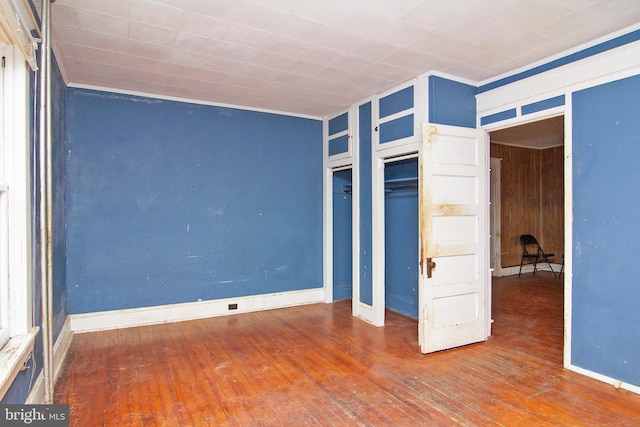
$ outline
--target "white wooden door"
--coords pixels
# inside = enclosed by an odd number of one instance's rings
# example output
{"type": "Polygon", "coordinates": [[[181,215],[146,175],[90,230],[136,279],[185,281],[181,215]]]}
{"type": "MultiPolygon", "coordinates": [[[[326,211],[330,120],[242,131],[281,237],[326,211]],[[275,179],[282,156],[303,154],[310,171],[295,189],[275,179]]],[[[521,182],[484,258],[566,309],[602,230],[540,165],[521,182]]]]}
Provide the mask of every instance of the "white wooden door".
{"type": "Polygon", "coordinates": [[[419,341],[423,354],[486,340],[489,334],[488,303],[490,288],[488,262],[487,181],[488,167],[486,163],[485,134],[482,130],[440,125],[424,124],[419,161],[419,207],[420,259],[419,300],[419,341]]]}

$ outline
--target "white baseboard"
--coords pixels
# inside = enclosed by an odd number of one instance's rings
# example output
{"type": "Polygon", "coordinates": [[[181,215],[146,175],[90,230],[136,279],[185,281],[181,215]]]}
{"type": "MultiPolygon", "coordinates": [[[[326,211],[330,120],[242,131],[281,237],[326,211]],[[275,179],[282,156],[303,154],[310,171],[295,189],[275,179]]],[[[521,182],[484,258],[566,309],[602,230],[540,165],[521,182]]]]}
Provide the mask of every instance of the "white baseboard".
{"type": "MultiPolygon", "coordinates": [[[[518,275],[520,268],[519,266],[514,266],[510,267],[505,267],[500,269],[500,276],[505,276],[518,275]]],[[[522,274],[529,274],[533,273],[533,266],[529,264],[522,266],[522,274]]],[[[551,265],[555,274],[557,275],[562,267],[561,264],[556,264],[552,263],[551,265]]],[[[548,265],[544,264],[544,266],[539,264],[537,268],[538,271],[550,272],[548,265]]]]}
{"type": "Polygon", "coordinates": [[[33,385],[29,394],[26,399],[25,404],[44,404],[44,384],[43,379],[42,370],[41,370],[33,385]]]}
{"type": "MultiPolygon", "coordinates": [[[[55,384],[64,364],[65,359],[71,343],[73,335],[70,326],[71,325],[68,316],[54,345],[53,352],[54,385],[55,384]]],[[[25,403],[28,404],[40,404],[44,403],[44,382],[43,371],[41,370],[33,385],[25,403]]]]}
{"type": "Polygon", "coordinates": [[[118,310],[72,315],[68,316],[71,333],[81,333],[176,322],[244,313],[301,305],[324,302],[324,291],[322,287],[316,289],[295,291],[204,301],[129,309],[118,310]],[[232,304],[236,305],[237,309],[229,309],[232,304]]]}
{"type": "Polygon", "coordinates": [[[597,373],[583,368],[578,367],[574,365],[569,365],[565,368],[571,371],[614,386],[615,388],[622,389],[638,394],[640,394],[640,386],[635,385],[623,382],[620,380],[597,373]]]}
{"type": "Polygon", "coordinates": [[[358,301],[357,310],[357,317],[377,327],[384,326],[384,322],[381,323],[376,317],[376,313],[373,307],[369,305],[363,303],[358,301]]]}
{"type": "Polygon", "coordinates": [[[62,369],[67,354],[72,341],[73,334],[71,330],[70,318],[68,316],[54,345],[53,352],[53,366],[54,374],[53,372],[54,384],[55,384],[62,369]]]}

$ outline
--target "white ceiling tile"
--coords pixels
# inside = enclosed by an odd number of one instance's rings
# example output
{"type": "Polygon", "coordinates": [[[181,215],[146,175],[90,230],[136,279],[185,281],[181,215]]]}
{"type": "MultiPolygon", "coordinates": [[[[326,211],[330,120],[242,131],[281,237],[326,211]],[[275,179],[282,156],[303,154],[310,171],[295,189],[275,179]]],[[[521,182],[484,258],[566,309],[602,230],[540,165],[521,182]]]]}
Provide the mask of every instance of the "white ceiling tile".
{"type": "Polygon", "coordinates": [[[213,57],[218,57],[236,60],[238,61],[251,62],[260,52],[259,50],[252,48],[227,42],[226,41],[222,41],[217,43],[216,47],[213,53],[213,57]]]}
{"type": "Polygon", "coordinates": [[[357,72],[362,69],[372,65],[377,61],[367,58],[361,57],[357,55],[344,55],[337,61],[333,65],[334,67],[353,72],[357,72]]]}
{"type": "Polygon", "coordinates": [[[221,40],[231,25],[231,22],[191,12],[183,12],[181,16],[180,24],[178,28],[179,31],[211,39],[216,39],[221,40]]]}
{"type": "Polygon", "coordinates": [[[258,49],[261,49],[269,45],[270,41],[271,33],[256,29],[246,27],[232,23],[229,27],[223,38],[224,41],[258,49]]]}
{"type": "Polygon", "coordinates": [[[290,57],[295,58],[301,50],[310,49],[314,48],[312,44],[299,39],[287,37],[279,34],[272,34],[269,39],[267,44],[263,48],[265,51],[290,57]]]}
{"type": "Polygon", "coordinates": [[[126,64],[125,56],[120,53],[112,52],[85,46],[81,46],[72,44],[60,43],[59,46],[61,46],[65,56],[69,58],[83,60],[89,62],[98,62],[107,64],[122,65],[126,64]]]}
{"type": "MultiPolygon", "coordinates": [[[[474,40],[476,33],[492,25],[501,21],[495,17],[487,13],[473,9],[470,9],[467,13],[446,22],[435,28],[438,34],[463,39],[474,40]]],[[[509,37],[509,35],[505,33],[505,37],[509,37]]]]}
{"type": "Polygon", "coordinates": [[[177,76],[173,76],[167,81],[167,85],[172,86],[177,88],[181,88],[188,87],[198,92],[211,92],[209,93],[223,92],[227,91],[229,86],[225,84],[220,84],[215,82],[207,81],[203,81],[195,79],[190,79],[177,76]]]}
{"type": "Polygon", "coordinates": [[[170,46],[176,38],[176,31],[172,29],[168,29],[145,24],[143,23],[136,23],[135,25],[131,25],[129,29],[129,38],[135,40],[158,45],[170,46]]]}
{"type": "Polygon", "coordinates": [[[171,48],[167,46],[161,46],[156,44],[152,44],[130,39],[127,43],[127,53],[131,55],[144,57],[148,58],[163,59],[167,59],[171,51],[171,48]]]}
{"type": "Polygon", "coordinates": [[[78,9],[78,20],[80,29],[85,30],[98,32],[121,37],[126,37],[128,33],[128,29],[129,23],[126,19],[82,9],[78,9]]]}
{"type": "Polygon", "coordinates": [[[52,38],[53,44],[59,41],[64,40],[69,41],[73,40],[78,42],[74,44],[81,44],[83,40],[82,41],[81,35],[82,33],[78,26],[54,25],[51,30],[52,34],[52,38]]]}
{"type": "Polygon", "coordinates": [[[120,66],[125,67],[131,68],[136,70],[156,74],[163,75],[167,75],[166,69],[164,66],[166,63],[164,59],[158,58],[152,58],[144,57],[136,55],[122,55],[124,61],[120,62],[120,66]]]}
{"type": "MultiPolygon", "coordinates": [[[[623,17],[632,18],[632,14],[631,12],[638,8],[639,5],[637,0],[599,0],[591,5],[588,10],[594,19],[607,19],[615,17],[623,17]]],[[[585,8],[580,11],[587,11],[587,9],[585,8]]],[[[636,23],[639,19],[633,19],[636,23]]]]}
{"type": "Polygon", "coordinates": [[[134,73],[134,70],[110,64],[101,63],[95,62],[91,62],[89,65],[90,70],[94,73],[99,75],[106,76],[114,76],[120,78],[126,78],[124,74],[126,72],[134,73]]]}
{"type": "Polygon", "coordinates": [[[100,0],[76,0],[77,6],[82,9],[86,9],[105,14],[112,15],[123,18],[127,18],[129,16],[130,6],[130,0],[112,0],[108,1],[100,0]]]}
{"type": "Polygon", "coordinates": [[[269,81],[269,82],[274,83],[274,85],[269,92],[274,92],[279,90],[278,85],[294,85],[305,80],[306,76],[301,75],[279,69],[262,66],[253,65],[251,66],[247,66],[243,71],[243,75],[269,81]]]}
{"type": "Polygon", "coordinates": [[[341,83],[345,80],[348,79],[351,74],[351,72],[343,69],[331,67],[325,67],[321,73],[316,77],[320,80],[325,80],[335,84],[341,83]]]}
{"type": "Polygon", "coordinates": [[[333,27],[322,34],[318,34],[316,41],[316,45],[344,52],[352,52],[354,51],[367,40],[367,38],[359,34],[333,27]]]}
{"type": "Polygon", "coordinates": [[[245,76],[263,79],[277,81],[281,74],[290,75],[294,75],[290,73],[283,73],[281,69],[277,68],[268,67],[263,65],[252,64],[251,66],[246,66],[243,71],[243,75],[245,76]]]}
{"type": "Polygon", "coordinates": [[[198,68],[208,69],[211,57],[210,55],[205,55],[201,54],[196,51],[187,50],[182,48],[175,48],[170,51],[168,61],[187,67],[191,67],[198,68]]]}
{"type": "Polygon", "coordinates": [[[269,91],[270,88],[273,88],[272,83],[267,80],[248,76],[244,75],[237,75],[234,81],[234,85],[248,88],[255,91],[269,91]]]}
{"type": "Polygon", "coordinates": [[[276,32],[291,15],[291,13],[259,5],[245,1],[237,1],[236,6],[232,13],[227,15],[227,19],[237,24],[247,27],[257,29],[268,32],[276,32]]]}
{"type": "Polygon", "coordinates": [[[483,68],[490,67],[494,64],[502,64],[512,59],[516,55],[513,55],[501,48],[496,49],[488,49],[480,51],[476,57],[473,57],[474,62],[479,65],[476,67],[483,68]]]}
{"type": "Polygon", "coordinates": [[[181,9],[185,8],[185,5],[186,1],[184,0],[151,0],[156,3],[181,9]]]}
{"type": "Polygon", "coordinates": [[[287,92],[291,92],[291,87],[306,84],[308,76],[305,76],[298,74],[282,72],[273,79],[268,80],[272,83],[275,83],[281,85],[285,85],[290,88],[284,91],[276,86],[274,84],[273,90],[268,91],[274,95],[272,96],[283,96],[287,92]]]}
{"type": "Polygon", "coordinates": [[[246,65],[244,62],[220,57],[210,57],[207,63],[205,68],[208,69],[230,74],[241,74],[246,65]]]}
{"type": "MultiPolygon", "coordinates": [[[[77,7],[76,0],[57,0],[57,2],[55,2],[57,6],[61,5],[66,6],[77,7]]],[[[40,5],[36,7],[38,8],[36,9],[41,9],[41,5],[40,5]]]]}
{"type": "Polygon", "coordinates": [[[504,22],[529,30],[534,30],[571,14],[573,10],[561,3],[553,1],[536,1],[538,2],[527,3],[525,7],[503,19],[504,22]]]}
{"type": "Polygon", "coordinates": [[[381,29],[395,21],[395,18],[392,18],[387,14],[367,8],[361,8],[345,16],[337,25],[344,29],[367,37],[371,37],[381,30],[381,29]]]}
{"type": "Polygon", "coordinates": [[[279,10],[290,13],[295,11],[301,3],[305,2],[307,0],[248,0],[252,3],[279,10]]]}
{"type": "Polygon", "coordinates": [[[439,52],[444,50],[460,41],[460,39],[434,31],[432,31],[417,39],[414,42],[407,44],[406,48],[420,52],[428,58],[439,52]]]}
{"type": "Polygon", "coordinates": [[[167,29],[177,30],[178,28],[183,10],[178,8],[169,6],[146,0],[131,0],[131,5],[130,18],[132,21],[139,22],[167,29]]]}
{"type": "Polygon", "coordinates": [[[459,12],[460,5],[453,1],[424,1],[405,13],[402,17],[403,20],[406,20],[430,29],[445,27],[458,23],[458,19],[464,19],[465,15],[459,12]]]}
{"type": "Polygon", "coordinates": [[[363,57],[378,61],[390,55],[398,50],[398,47],[386,43],[381,41],[370,39],[365,40],[365,41],[352,51],[354,53],[361,57],[363,57]]]}
{"type": "Polygon", "coordinates": [[[490,14],[496,17],[506,18],[521,10],[527,6],[531,2],[525,1],[501,0],[484,0],[474,5],[473,8],[479,11],[490,14]]]}
{"type": "Polygon", "coordinates": [[[89,63],[82,59],[71,59],[65,63],[66,69],[69,73],[88,73],[90,70],[89,63]]]}
{"type": "Polygon", "coordinates": [[[231,86],[230,89],[230,93],[235,96],[238,96],[248,98],[255,97],[258,92],[259,94],[259,88],[250,87],[244,86],[231,86]]]}
{"type": "Polygon", "coordinates": [[[311,43],[315,43],[320,35],[328,32],[332,30],[330,26],[307,19],[296,15],[292,15],[286,20],[276,33],[287,37],[300,39],[311,43]]]}
{"type": "Polygon", "coordinates": [[[363,69],[361,73],[369,74],[386,79],[399,82],[403,82],[411,78],[416,76],[415,72],[411,70],[401,67],[394,65],[378,62],[369,67],[363,69]]]}
{"type": "Polygon", "coordinates": [[[331,26],[334,26],[341,21],[356,8],[360,0],[324,0],[320,1],[310,1],[302,2],[295,11],[296,15],[304,18],[313,21],[331,26]]]}
{"type": "Polygon", "coordinates": [[[381,29],[382,30],[373,36],[374,39],[394,46],[403,47],[428,34],[430,30],[423,26],[417,24],[405,19],[399,19],[392,24],[381,29]]]}
{"type": "Polygon", "coordinates": [[[174,51],[179,49],[207,56],[211,55],[215,51],[218,41],[206,38],[183,32],[177,32],[173,44],[174,51]]]}
{"type": "Polygon", "coordinates": [[[73,40],[79,44],[97,49],[113,52],[118,52],[123,53],[128,51],[128,40],[124,37],[117,37],[112,35],[90,31],[80,31],[79,37],[73,40]]]}
{"type": "Polygon", "coordinates": [[[471,58],[481,54],[481,50],[478,46],[471,43],[467,41],[461,41],[457,43],[444,50],[440,51],[437,55],[441,57],[443,56],[455,62],[463,63],[468,62],[469,58],[471,58]]]}
{"type": "Polygon", "coordinates": [[[311,77],[315,76],[321,73],[325,67],[321,65],[314,63],[306,61],[300,60],[294,60],[284,68],[288,71],[293,73],[300,74],[311,77]]]}
{"type": "Polygon", "coordinates": [[[79,26],[78,14],[78,10],[76,8],[65,6],[60,5],[51,9],[52,31],[55,31],[55,27],[59,25],[74,26],[79,26]]]}
{"type": "MultiPolygon", "coordinates": [[[[507,44],[514,40],[521,40],[522,37],[526,37],[528,33],[524,28],[506,22],[496,21],[491,25],[474,32],[474,36],[470,41],[476,48],[480,47],[485,48],[495,48],[495,46],[502,46],[507,44]]],[[[455,49],[456,44],[452,49],[455,49]]]]}
{"type": "MultiPolygon", "coordinates": [[[[371,10],[384,15],[394,18],[398,18],[404,15],[408,12],[412,10],[417,6],[422,3],[422,0],[396,0],[392,1],[386,0],[366,0],[366,7],[371,10]]],[[[432,4],[435,2],[427,2],[432,4]]]]}
{"type": "MultiPolygon", "coordinates": [[[[398,83],[393,80],[391,80],[379,77],[361,73],[354,73],[347,79],[344,82],[349,85],[356,88],[365,89],[369,88],[374,87],[381,89],[386,89],[393,86],[398,83]]],[[[370,96],[371,93],[363,95],[366,96],[370,96]]]]}
{"type": "Polygon", "coordinates": [[[226,19],[226,15],[235,8],[235,1],[225,0],[175,0],[179,3],[187,10],[212,17],[215,17],[219,19],[226,19]]]}
{"type": "Polygon", "coordinates": [[[229,85],[233,80],[235,74],[224,73],[224,72],[200,68],[196,68],[173,64],[164,64],[159,66],[159,70],[163,73],[181,77],[193,80],[196,80],[204,82],[213,82],[224,85],[229,85]]]}
{"type": "Polygon", "coordinates": [[[261,51],[252,61],[252,65],[264,66],[272,68],[282,69],[287,71],[294,72],[290,69],[298,61],[294,58],[265,51],[261,51]]]}
{"type": "Polygon", "coordinates": [[[320,98],[320,97],[324,96],[324,90],[319,89],[318,85],[323,85],[327,82],[319,79],[313,78],[308,80],[308,84],[299,86],[297,86],[294,92],[296,96],[307,97],[316,97],[320,98]]]}
{"type": "Polygon", "coordinates": [[[303,61],[310,62],[327,66],[334,64],[344,57],[344,52],[326,48],[316,46],[312,49],[306,50],[301,50],[298,55],[297,58],[303,61]]]}
{"type": "Polygon", "coordinates": [[[421,52],[409,49],[400,49],[385,58],[381,61],[388,64],[397,65],[401,64],[404,68],[412,69],[417,74],[424,72],[430,61],[430,58],[424,56],[421,52]]]}

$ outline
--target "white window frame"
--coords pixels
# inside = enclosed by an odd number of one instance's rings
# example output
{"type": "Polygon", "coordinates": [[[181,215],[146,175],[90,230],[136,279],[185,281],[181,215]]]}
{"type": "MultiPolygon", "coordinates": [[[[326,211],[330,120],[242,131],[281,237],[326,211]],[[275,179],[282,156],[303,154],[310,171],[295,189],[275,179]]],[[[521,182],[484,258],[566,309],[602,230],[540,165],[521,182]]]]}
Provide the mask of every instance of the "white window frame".
{"type": "Polygon", "coordinates": [[[0,201],[0,302],[0,375],[0,400],[6,392],[17,374],[32,352],[34,339],[38,329],[33,327],[32,290],[32,267],[31,199],[29,109],[28,105],[29,93],[29,68],[21,51],[18,46],[0,43],[0,57],[2,64],[0,87],[0,201]]]}

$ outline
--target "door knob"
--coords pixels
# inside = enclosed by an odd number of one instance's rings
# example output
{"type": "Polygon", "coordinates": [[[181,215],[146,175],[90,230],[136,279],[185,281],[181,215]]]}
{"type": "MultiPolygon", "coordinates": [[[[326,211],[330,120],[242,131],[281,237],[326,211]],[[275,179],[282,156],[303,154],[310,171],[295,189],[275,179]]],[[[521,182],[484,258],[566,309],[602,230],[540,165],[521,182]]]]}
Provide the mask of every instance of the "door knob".
{"type": "Polygon", "coordinates": [[[436,265],[436,263],[431,259],[433,258],[427,258],[426,262],[427,272],[427,277],[430,278],[432,277],[432,270],[435,269],[436,265]]]}

